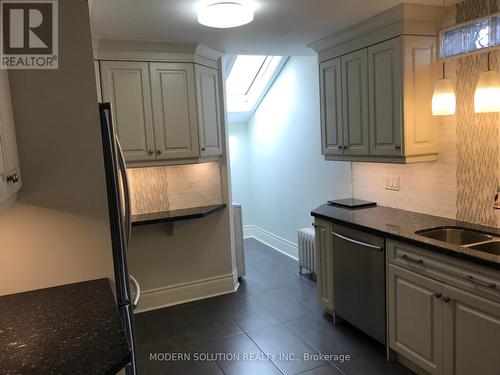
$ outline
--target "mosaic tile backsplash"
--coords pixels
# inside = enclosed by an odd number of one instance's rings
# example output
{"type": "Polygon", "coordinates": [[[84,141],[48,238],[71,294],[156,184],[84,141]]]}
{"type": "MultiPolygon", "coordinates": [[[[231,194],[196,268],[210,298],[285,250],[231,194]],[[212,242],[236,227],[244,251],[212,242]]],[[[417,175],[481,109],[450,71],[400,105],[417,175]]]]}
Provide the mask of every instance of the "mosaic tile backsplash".
{"type": "Polygon", "coordinates": [[[131,206],[133,214],[147,213],[218,204],[222,202],[222,195],[220,169],[218,162],[210,162],[208,163],[140,168],[132,168],[128,169],[131,193],[131,206]]]}
{"type": "MultiPolygon", "coordinates": [[[[457,95],[457,184],[458,188],[457,195],[457,218],[461,220],[480,223],[485,225],[496,226],[495,212],[492,208],[494,195],[500,178],[499,173],[499,118],[498,113],[474,113],[474,94],[479,75],[482,70],[487,70],[487,54],[483,53],[474,55],[458,58],[456,91],[457,95]]],[[[497,69],[495,54],[491,53],[491,69],[497,69]]]]}

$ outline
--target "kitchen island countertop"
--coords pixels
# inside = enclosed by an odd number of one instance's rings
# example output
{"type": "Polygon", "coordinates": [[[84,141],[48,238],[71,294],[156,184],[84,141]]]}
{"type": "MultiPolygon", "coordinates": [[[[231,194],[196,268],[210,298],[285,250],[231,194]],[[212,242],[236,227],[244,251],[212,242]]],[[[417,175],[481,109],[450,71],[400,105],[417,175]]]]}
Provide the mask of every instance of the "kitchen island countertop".
{"type": "Polygon", "coordinates": [[[99,279],[9,295],[0,297],[0,354],[1,372],[9,374],[114,374],[130,362],[131,354],[110,284],[109,279],[99,279]]]}

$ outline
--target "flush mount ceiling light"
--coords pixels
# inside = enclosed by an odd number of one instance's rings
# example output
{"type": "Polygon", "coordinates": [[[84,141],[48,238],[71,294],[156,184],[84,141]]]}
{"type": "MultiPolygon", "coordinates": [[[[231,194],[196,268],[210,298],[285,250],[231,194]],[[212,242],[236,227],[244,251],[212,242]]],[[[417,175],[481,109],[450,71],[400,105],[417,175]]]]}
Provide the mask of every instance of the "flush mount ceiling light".
{"type": "Polygon", "coordinates": [[[497,72],[491,69],[490,64],[490,55],[488,52],[488,71],[481,73],[477,84],[474,99],[475,113],[500,112],[500,78],[497,72]]]}
{"type": "Polygon", "coordinates": [[[198,22],[203,25],[216,28],[230,28],[244,25],[253,21],[254,17],[254,4],[249,0],[206,0],[208,1],[203,1],[198,4],[197,14],[198,22]]]}
{"type": "Polygon", "coordinates": [[[436,84],[432,99],[432,112],[434,116],[439,116],[454,115],[456,110],[456,99],[453,81],[449,79],[445,79],[445,71],[444,60],[443,62],[443,72],[442,79],[438,80],[436,84]]]}

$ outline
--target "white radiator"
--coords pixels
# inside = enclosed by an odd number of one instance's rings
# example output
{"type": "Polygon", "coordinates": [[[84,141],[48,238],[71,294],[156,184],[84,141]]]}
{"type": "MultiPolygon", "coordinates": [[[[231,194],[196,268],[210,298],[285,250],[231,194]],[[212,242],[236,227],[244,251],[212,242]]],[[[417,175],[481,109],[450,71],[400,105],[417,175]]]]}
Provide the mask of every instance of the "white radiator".
{"type": "Polygon", "coordinates": [[[304,228],[298,230],[298,243],[299,265],[299,272],[301,275],[304,269],[308,271],[315,277],[316,273],[315,264],[315,232],[313,228],[304,228]]]}

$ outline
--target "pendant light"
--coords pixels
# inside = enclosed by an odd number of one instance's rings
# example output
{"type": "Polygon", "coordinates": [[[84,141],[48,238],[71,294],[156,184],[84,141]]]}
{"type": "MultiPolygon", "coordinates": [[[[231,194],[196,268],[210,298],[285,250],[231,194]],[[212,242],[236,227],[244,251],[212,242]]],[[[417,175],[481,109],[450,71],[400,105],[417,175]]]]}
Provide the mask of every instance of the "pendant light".
{"type": "Polygon", "coordinates": [[[456,98],[453,81],[445,78],[445,63],[443,59],[442,66],[442,79],[438,80],[436,83],[432,99],[432,112],[434,116],[454,115],[456,111],[456,98]]]}
{"type": "Polygon", "coordinates": [[[488,52],[488,71],[484,72],[481,72],[475,91],[474,102],[475,112],[477,113],[500,112],[500,78],[497,72],[491,69],[490,62],[490,52],[488,52]]]}
{"type": "Polygon", "coordinates": [[[244,25],[253,21],[254,17],[254,3],[250,0],[202,0],[198,5],[197,14],[198,22],[203,25],[216,28],[230,28],[244,25]]]}

